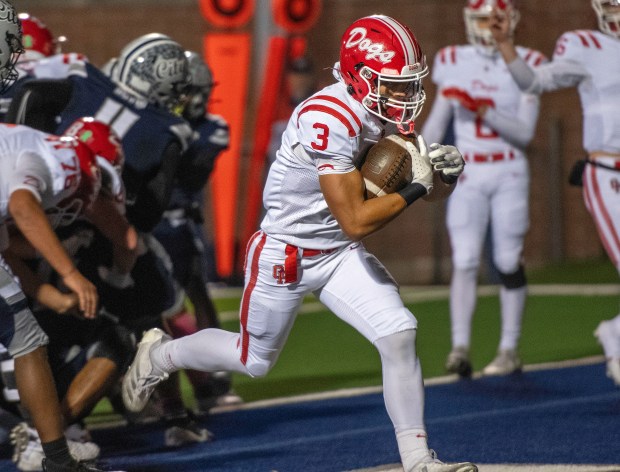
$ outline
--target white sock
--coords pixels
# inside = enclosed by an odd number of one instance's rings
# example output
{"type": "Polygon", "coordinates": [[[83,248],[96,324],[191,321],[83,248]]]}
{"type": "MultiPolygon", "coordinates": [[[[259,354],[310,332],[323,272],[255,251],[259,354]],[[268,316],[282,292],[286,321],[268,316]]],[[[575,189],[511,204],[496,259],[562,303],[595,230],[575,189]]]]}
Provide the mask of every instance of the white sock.
{"type": "Polygon", "coordinates": [[[499,348],[502,350],[516,350],[521,332],[523,315],[527,296],[527,286],[514,289],[509,289],[503,286],[500,290],[501,318],[501,336],[499,348]]]}
{"type": "Polygon", "coordinates": [[[477,268],[469,269],[454,269],[452,276],[450,290],[450,307],[452,339],[452,348],[461,346],[469,348],[471,337],[471,330],[472,320],[476,305],[477,297],[476,289],[477,285],[477,268]]]}
{"type": "Polygon", "coordinates": [[[151,358],[154,365],[166,372],[182,369],[191,369],[206,372],[221,371],[238,372],[247,374],[245,367],[240,360],[240,350],[238,346],[239,334],[219,329],[205,329],[193,334],[165,343],[151,351],[151,358]]]}
{"type": "Polygon", "coordinates": [[[397,441],[402,464],[405,472],[412,470],[420,461],[430,459],[430,452],[427,443],[427,435],[425,429],[413,429],[411,430],[401,431],[396,434],[397,441]]]}

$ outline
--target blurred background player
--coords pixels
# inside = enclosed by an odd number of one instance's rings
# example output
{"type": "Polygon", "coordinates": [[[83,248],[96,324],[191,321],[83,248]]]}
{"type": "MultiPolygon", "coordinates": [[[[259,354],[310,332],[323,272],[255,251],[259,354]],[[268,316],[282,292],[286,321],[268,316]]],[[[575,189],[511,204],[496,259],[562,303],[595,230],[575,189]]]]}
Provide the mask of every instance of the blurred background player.
{"type": "MultiPolygon", "coordinates": [[[[46,261],[40,259],[34,250],[16,235],[11,235],[11,245],[4,255],[21,282],[25,293],[29,296],[35,317],[49,338],[48,355],[61,404],[65,426],[75,426],[64,432],[69,438],[84,444],[72,445],[81,460],[93,460],[99,455],[99,448],[91,442],[87,431],[75,427],[79,421],[90,413],[96,404],[117,381],[133,351],[129,330],[99,314],[94,320],[74,316],[77,299],[64,285],[46,261]]],[[[76,254],[82,246],[88,246],[95,232],[108,240],[111,247],[104,264],[118,269],[117,279],[128,278],[137,254],[125,251],[126,238],[137,239],[137,235],[124,218],[122,209],[118,204],[120,173],[113,165],[123,161],[121,144],[107,125],[87,117],[76,121],[62,138],[76,140],[82,153],[85,147],[95,155],[102,173],[102,188],[88,213],[89,219],[82,215],[70,222],[65,218],[65,225],[56,229],[59,238],[78,269],[93,283],[96,279],[92,273],[87,272],[76,254]],[[89,236],[75,229],[85,225],[92,228],[89,236]]],[[[42,450],[40,440],[33,429],[25,421],[11,431],[15,451],[14,456],[19,470],[32,471],[41,470],[42,450]]],[[[4,362],[1,367],[6,389],[11,389],[10,363],[4,362]]],[[[13,395],[12,401],[19,401],[19,395],[13,395]]]]}
{"type": "MultiPolygon", "coordinates": [[[[194,333],[199,329],[220,327],[217,312],[207,290],[207,273],[209,262],[205,251],[206,241],[204,231],[204,188],[213,169],[218,155],[229,146],[229,127],[222,117],[207,113],[207,107],[214,81],[210,69],[198,53],[186,50],[191,78],[191,85],[184,103],[182,115],[189,123],[197,136],[185,153],[179,167],[169,209],[164,212],[163,218],[153,232],[171,258],[175,278],[187,295],[193,308],[193,315],[183,310],[165,319],[167,330],[176,338],[194,333]]],[[[190,370],[186,372],[192,384],[199,411],[207,413],[212,406],[239,403],[241,399],[231,389],[231,374],[226,372],[205,373],[190,370]]]]}
{"type": "MultiPolygon", "coordinates": [[[[485,375],[506,375],[521,369],[518,347],[527,292],[526,280],[522,257],[524,240],[529,224],[529,168],[525,150],[534,135],[539,111],[538,96],[521,92],[501,61],[489,27],[493,7],[505,8],[508,3],[497,0],[470,0],[464,8],[464,17],[469,44],[443,48],[436,55],[432,72],[433,81],[437,84],[437,95],[421,133],[431,142],[441,141],[452,119],[457,148],[462,152],[467,165],[454,192],[449,199],[447,209],[447,225],[451,243],[453,268],[450,290],[452,349],[447,359],[446,369],[461,376],[471,376],[472,366],[469,357],[472,321],[476,306],[478,273],[485,239],[490,224],[493,261],[500,278],[501,334],[497,355],[481,372],[485,375]]],[[[520,46],[517,53],[534,66],[544,63],[545,57],[538,52],[520,46]]],[[[511,10],[509,35],[513,34],[519,15],[516,10],[511,10]]]]}
{"type": "MultiPolygon", "coordinates": [[[[36,128],[62,133],[80,116],[92,116],[110,126],[121,139],[125,156],[123,179],[126,192],[126,209],[128,221],[140,231],[147,250],[138,258],[132,274],[135,284],[120,290],[109,284],[100,288],[105,295],[105,307],[138,335],[145,329],[162,325],[163,312],[176,313],[182,308],[184,293],[175,289],[169,258],[159,243],[150,234],[168,207],[180,162],[193,137],[193,131],[185,120],[174,113],[188,88],[190,78],[185,50],[174,40],[164,34],[150,33],[131,40],[107,69],[109,77],[87,61],[75,63],[64,80],[37,79],[26,82],[18,91],[7,114],[7,120],[27,124],[36,128]]],[[[174,390],[166,394],[171,425],[166,432],[166,443],[177,446],[179,442],[208,440],[209,433],[195,424],[184,407],[177,382],[169,382],[166,387],[174,390]]]]}
{"type": "MultiPolygon", "coordinates": [[[[0,177],[5,205],[0,211],[0,245],[4,250],[9,242],[5,219],[10,218],[39,252],[48,259],[67,285],[78,295],[79,308],[86,318],[94,316],[97,299],[96,290],[76,269],[55,236],[44,212],[45,207],[54,207],[74,193],[85,191],[81,196],[87,200],[95,197],[97,189],[96,162],[84,163],[76,168],[76,155],[68,162],[72,170],[62,169],[59,161],[31,154],[29,159],[20,159],[20,165],[14,165],[22,151],[19,136],[20,130],[3,128],[1,139],[4,156],[0,161],[3,167],[0,177]],[[71,179],[70,188],[65,188],[63,176],[71,179]],[[50,168],[55,169],[56,182],[51,181],[50,168]],[[10,154],[11,140],[17,147],[10,154]]],[[[0,255],[0,283],[2,294],[0,300],[0,341],[14,358],[16,386],[40,436],[45,457],[42,466],[46,471],[96,471],[78,463],[70,454],[64,434],[61,412],[46,354],[47,338],[32,316],[21,288],[0,255]]],[[[0,35],[3,43],[0,49],[0,93],[4,92],[18,76],[15,64],[22,50],[20,24],[13,6],[5,0],[0,0],[0,35]]],[[[51,147],[49,142],[41,145],[43,149],[51,147]]],[[[64,148],[64,159],[70,153],[64,148]]]]}
{"type": "MultiPolygon", "coordinates": [[[[72,138],[58,138],[26,127],[0,125],[2,147],[1,172],[4,206],[1,210],[2,224],[0,228],[4,238],[3,250],[7,249],[7,237],[9,229],[14,235],[18,230],[26,242],[48,261],[68,289],[74,292],[79,311],[85,318],[93,318],[96,313],[98,298],[96,289],[77,269],[57,238],[50,222],[59,223],[75,218],[81,212],[90,212],[99,192],[101,177],[95,154],[88,148],[72,138]]],[[[47,337],[31,316],[24,294],[1,258],[2,266],[0,271],[2,291],[1,343],[7,347],[14,360],[16,386],[24,406],[31,416],[41,441],[42,455],[38,457],[41,470],[54,471],[99,470],[79,464],[71,457],[63,431],[63,422],[53,379],[46,358],[47,337]]],[[[132,253],[136,240],[126,234],[127,253],[132,253]]]]}
{"type": "Polygon", "coordinates": [[[37,78],[63,78],[67,76],[71,66],[75,63],[87,60],[85,55],[78,53],[61,53],[61,44],[67,39],[63,36],[56,38],[44,22],[40,19],[28,13],[23,12],[18,15],[22,28],[23,47],[24,51],[19,57],[16,64],[16,69],[19,76],[14,84],[0,96],[0,120],[4,121],[4,117],[8,110],[12,99],[24,82],[37,78]]]}
{"type": "MultiPolygon", "coordinates": [[[[583,147],[588,154],[585,168],[577,173],[582,177],[584,203],[593,219],[603,246],[611,260],[620,273],[620,193],[616,187],[620,172],[620,3],[616,0],[591,0],[598,19],[599,30],[581,30],[566,32],[558,40],[550,63],[534,70],[519,56],[512,42],[508,16],[510,12],[495,10],[491,23],[493,36],[512,76],[521,89],[529,93],[540,93],[568,87],[578,87],[583,116],[583,147]]],[[[607,361],[607,375],[620,387],[620,314],[613,319],[601,322],[594,334],[602,345],[607,361]]]]}

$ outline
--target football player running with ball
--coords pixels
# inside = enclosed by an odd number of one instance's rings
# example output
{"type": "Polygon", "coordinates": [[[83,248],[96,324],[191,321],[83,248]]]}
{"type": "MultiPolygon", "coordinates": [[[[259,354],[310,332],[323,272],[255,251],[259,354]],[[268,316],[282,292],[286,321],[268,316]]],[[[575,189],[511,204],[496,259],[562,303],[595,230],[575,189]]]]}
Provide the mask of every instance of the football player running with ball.
{"type": "MultiPolygon", "coordinates": [[[[527,292],[526,280],[522,257],[524,240],[529,224],[529,165],[524,151],[534,135],[539,111],[539,97],[521,91],[502,62],[489,28],[490,17],[493,9],[511,4],[497,0],[469,0],[464,9],[464,17],[469,45],[447,46],[436,54],[433,70],[433,81],[438,85],[437,98],[421,133],[430,141],[440,141],[453,118],[457,146],[468,165],[447,205],[447,224],[452,250],[452,272],[450,292],[450,302],[452,349],[447,358],[446,370],[466,378],[472,374],[472,366],[469,358],[472,320],[476,305],[476,289],[481,256],[489,224],[491,229],[494,264],[500,275],[501,333],[497,355],[481,372],[486,375],[506,375],[521,369],[518,347],[527,292]]],[[[534,67],[546,61],[541,53],[519,46],[517,53],[534,67]]],[[[511,10],[508,33],[512,35],[519,17],[517,10],[511,10]]]]}
{"type": "MultiPolygon", "coordinates": [[[[611,260],[620,273],[620,194],[617,189],[617,183],[620,176],[620,59],[620,0],[592,0],[592,5],[597,15],[600,31],[584,30],[566,32],[557,40],[552,62],[533,71],[516,53],[509,32],[509,21],[507,15],[498,10],[494,11],[491,26],[494,38],[510,72],[521,89],[530,93],[540,93],[568,87],[577,87],[579,93],[583,115],[583,147],[588,152],[587,162],[581,174],[584,202],[594,221],[603,246],[611,260]]],[[[595,333],[603,348],[607,361],[607,374],[620,387],[620,314],[613,319],[601,322],[595,333]]]]}
{"type": "Polygon", "coordinates": [[[434,172],[453,182],[463,169],[463,158],[453,146],[427,145],[418,137],[419,153],[411,151],[414,165],[427,168],[401,191],[366,201],[362,175],[358,169],[367,149],[381,138],[387,122],[409,131],[425,100],[422,81],[428,70],[420,46],[408,27],[389,17],[378,15],[358,19],[344,32],[339,61],[335,68],[336,83],[319,91],[295,109],[283,135],[282,143],[263,190],[266,213],[259,230],[248,243],[245,268],[245,286],[241,305],[239,333],[210,328],[174,341],[157,329],[147,332],[140,343],[137,355],[123,382],[123,398],[128,409],[137,411],[143,408],[155,386],[172,372],[181,369],[239,372],[254,377],[264,376],[275,364],[291,329],[304,296],[312,292],[337,316],[352,326],[376,346],[382,360],[386,408],[394,425],[402,463],[406,472],[477,472],[477,467],[470,463],[448,464],[438,461],[428,448],[423,415],[424,392],[420,364],[415,351],[417,320],[401,301],[397,285],[380,262],[365,250],[360,241],[387,224],[412,203],[432,191],[434,172]]]}

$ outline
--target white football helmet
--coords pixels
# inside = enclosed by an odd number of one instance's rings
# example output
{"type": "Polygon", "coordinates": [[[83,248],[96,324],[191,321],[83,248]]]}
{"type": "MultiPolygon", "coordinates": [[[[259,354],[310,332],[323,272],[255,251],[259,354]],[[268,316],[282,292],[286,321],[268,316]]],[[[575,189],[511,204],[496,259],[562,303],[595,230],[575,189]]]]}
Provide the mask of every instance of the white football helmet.
{"type": "Polygon", "coordinates": [[[191,85],[188,91],[188,95],[183,112],[184,117],[189,120],[195,120],[204,117],[211,90],[214,84],[211,71],[206,63],[199,54],[193,51],[186,51],[185,54],[188,60],[191,80],[191,85]]]}
{"type": "Polygon", "coordinates": [[[21,25],[14,7],[7,0],[0,0],[0,93],[7,89],[19,75],[14,66],[23,50],[21,41],[22,37],[21,25]]]}
{"type": "Polygon", "coordinates": [[[620,37],[620,0],[592,0],[592,6],[597,14],[599,29],[604,33],[616,37],[620,37]]]}
{"type": "Polygon", "coordinates": [[[510,36],[513,36],[515,28],[520,18],[520,14],[514,7],[513,0],[468,0],[466,5],[463,10],[467,36],[469,43],[479,47],[486,53],[491,54],[496,50],[496,45],[490,29],[488,25],[493,8],[506,12],[510,6],[510,36]]]}
{"type": "Polygon", "coordinates": [[[157,33],[151,33],[140,37],[132,41],[121,50],[117,61],[111,69],[111,79],[130,93],[144,98],[154,105],[166,108],[171,110],[176,107],[188,87],[190,79],[188,62],[182,47],[168,36],[157,33]]]}

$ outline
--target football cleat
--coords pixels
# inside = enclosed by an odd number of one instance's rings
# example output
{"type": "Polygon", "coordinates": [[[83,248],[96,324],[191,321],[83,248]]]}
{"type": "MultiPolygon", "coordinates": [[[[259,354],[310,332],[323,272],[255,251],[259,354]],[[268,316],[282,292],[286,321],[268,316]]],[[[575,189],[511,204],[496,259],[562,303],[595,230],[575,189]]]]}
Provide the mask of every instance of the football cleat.
{"type": "Polygon", "coordinates": [[[445,368],[448,372],[457,374],[461,377],[466,378],[472,376],[472,366],[470,361],[468,348],[461,346],[456,346],[449,354],[446,361],[445,368]]]}
{"type": "Polygon", "coordinates": [[[620,386],[620,356],[613,355],[616,352],[617,346],[620,342],[620,338],[616,333],[613,323],[609,321],[602,321],[595,330],[594,335],[603,348],[606,358],[606,374],[616,385],[620,386]]]}
{"type": "Polygon", "coordinates": [[[431,450],[429,456],[418,463],[411,469],[406,472],[478,472],[478,467],[474,464],[469,462],[453,463],[445,463],[437,459],[435,451],[431,450]]]}
{"type": "MultiPolygon", "coordinates": [[[[27,423],[23,422],[13,428],[11,432],[11,442],[14,447],[12,459],[16,464],[17,470],[28,472],[43,471],[42,462],[45,456],[43,450],[40,439],[37,432],[34,428],[29,427],[27,423]]],[[[98,445],[92,442],[82,442],[67,440],[69,451],[76,461],[81,462],[94,461],[99,455],[101,451],[98,445]]]]}
{"type": "Polygon", "coordinates": [[[166,447],[178,447],[186,444],[207,442],[212,440],[214,436],[211,432],[199,425],[190,414],[185,414],[178,417],[170,418],[165,420],[167,426],[164,437],[166,447]]]}
{"type": "Polygon", "coordinates": [[[486,376],[493,376],[508,375],[520,371],[522,367],[521,361],[517,354],[516,350],[499,350],[494,360],[483,369],[482,374],[486,376]]]}
{"type": "Polygon", "coordinates": [[[170,374],[163,372],[156,372],[150,358],[151,351],[165,342],[168,342],[173,339],[160,329],[154,328],[147,331],[138,345],[137,353],[133,361],[123,379],[122,386],[122,394],[123,402],[127,410],[136,413],[143,410],[157,385],[168,378],[170,374]]]}

